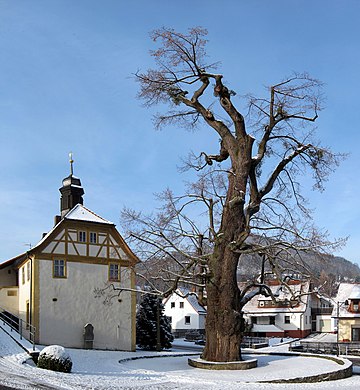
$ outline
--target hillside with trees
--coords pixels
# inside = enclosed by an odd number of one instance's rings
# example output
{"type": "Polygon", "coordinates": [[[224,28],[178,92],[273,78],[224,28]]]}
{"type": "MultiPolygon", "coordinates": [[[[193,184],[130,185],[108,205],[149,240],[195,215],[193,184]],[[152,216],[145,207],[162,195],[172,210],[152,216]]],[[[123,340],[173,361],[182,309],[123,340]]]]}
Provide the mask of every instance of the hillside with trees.
{"type": "MultiPolygon", "coordinates": [[[[353,263],[342,257],[312,252],[307,254],[302,254],[303,262],[303,266],[298,268],[298,274],[304,276],[308,276],[316,286],[321,286],[324,293],[329,296],[334,296],[337,289],[338,283],[343,281],[350,282],[360,282],[360,268],[358,264],[353,263]]],[[[178,255],[179,265],[165,257],[157,258],[153,258],[140,263],[136,267],[137,279],[136,283],[142,290],[146,286],[150,286],[160,291],[165,291],[172,286],[174,276],[180,272],[180,263],[186,264],[186,258],[178,255]]],[[[246,261],[241,261],[237,271],[237,280],[240,282],[251,280],[258,276],[262,266],[262,261],[260,257],[255,255],[252,256],[248,255],[246,261]]],[[[191,283],[187,285],[184,281],[182,284],[185,285],[191,289],[191,283]]]]}

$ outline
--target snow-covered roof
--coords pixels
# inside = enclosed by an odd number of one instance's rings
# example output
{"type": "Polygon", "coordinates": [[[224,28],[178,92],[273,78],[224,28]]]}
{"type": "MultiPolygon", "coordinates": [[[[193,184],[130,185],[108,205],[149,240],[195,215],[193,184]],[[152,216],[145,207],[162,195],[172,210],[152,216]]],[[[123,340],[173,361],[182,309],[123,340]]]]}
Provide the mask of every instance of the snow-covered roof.
{"type": "Polygon", "coordinates": [[[271,296],[267,297],[263,295],[257,295],[244,305],[244,313],[265,313],[269,313],[292,312],[303,312],[306,310],[308,299],[308,295],[306,295],[309,291],[309,281],[304,282],[300,282],[296,284],[291,284],[288,286],[292,289],[293,294],[288,290],[288,288],[279,284],[269,286],[273,295],[276,297],[277,301],[282,302],[287,300],[290,301],[293,299],[294,294],[298,298],[300,294],[304,294],[299,299],[299,304],[293,307],[289,306],[280,307],[274,306],[259,306],[259,301],[270,301],[272,300],[271,296]]]}
{"type": "Polygon", "coordinates": [[[113,223],[101,217],[92,211],[81,204],[78,204],[72,208],[64,217],[64,218],[59,221],[48,233],[44,235],[40,241],[27,252],[25,252],[5,262],[0,264],[0,269],[4,268],[7,266],[12,265],[17,262],[22,260],[27,257],[27,253],[31,252],[38,248],[55,230],[64,219],[69,220],[74,220],[92,222],[106,224],[110,225],[114,225],[113,223]]]}
{"type": "Polygon", "coordinates": [[[360,285],[354,285],[352,289],[351,294],[350,293],[349,299],[360,299],[360,285]]]}
{"type": "Polygon", "coordinates": [[[113,224],[113,223],[101,217],[81,204],[78,204],[70,210],[64,217],[64,219],[73,220],[77,220],[93,222],[109,224],[113,224]]]}
{"type": "MultiPolygon", "coordinates": [[[[291,293],[288,288],[282,285],[269,286],[274,296],[276,296],[277,300],[282,301],[286,299],[290,300],[291,298],[292,300],[293,295],[297,296],[298,295],[304,290],[304,285],[299,283],[300,284],[290,285],[291,291],[291,293]]],[[[262,296],[258,296],[258,300],[270,301],[272,300],[271,296],[266,297],[261,295],[262,296]]]]}
{"type": "Polygon", "coordinates": [[[360,317],[360,313],[354,313],[348,311],[348,305],[346,305],[347,301],[353,299],[360,299],[360,284],[344,283],[340,283],[337,295],[335,299],[335,303],[332,314],[333,317],[360,317]]]}
{"type": "Polygon", "coordinates": [[[187,299],[190,304],[198,314],[206,314],[206,310],[198,301],[196,294],[191,292],[191,291],[183,287],[179,288],[178,288],[176,292],[178,295],[183,296],[187,299]]]}

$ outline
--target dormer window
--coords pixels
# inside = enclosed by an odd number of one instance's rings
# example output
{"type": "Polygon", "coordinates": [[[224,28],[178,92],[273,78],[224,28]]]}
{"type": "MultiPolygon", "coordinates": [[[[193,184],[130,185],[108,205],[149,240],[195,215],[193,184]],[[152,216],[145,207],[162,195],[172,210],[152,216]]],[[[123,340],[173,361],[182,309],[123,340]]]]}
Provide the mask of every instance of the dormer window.
{"type": "Polygon", "coordinates": [[[360,312],[359,307],[359,301],[360,303],[359,299],[353,299],[355,300],[351,300],[351,303],[349,309],[350,312],[360,312]]]}

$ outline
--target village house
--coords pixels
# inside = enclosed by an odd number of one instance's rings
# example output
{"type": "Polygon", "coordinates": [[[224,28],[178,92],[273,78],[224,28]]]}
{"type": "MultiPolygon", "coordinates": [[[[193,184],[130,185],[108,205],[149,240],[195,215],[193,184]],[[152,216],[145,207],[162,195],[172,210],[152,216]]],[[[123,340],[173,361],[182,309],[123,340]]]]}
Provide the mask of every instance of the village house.
{"type": "Polygon", "coordinates": [[[310,299],[309,289],[310,285],[309,281],[297,280],[293,280],[288,282],[289,289],[275,280],[266,281],[275,299],[274,301],[271,296],[257,295],[244,306],[244,318],[248,325],[249,329],[248,335],[259,337],[278,337],[282,338],[287,337],[302,338],[307,336],[311,333],[312,323],[310,299]]]}
{"type": "Polygon", "coordinates": [[[114,224],[91,211],[83,205],[83,189],[79,178],[73,176],[71,159],[71,174],[62,181],[60,206],[61,215],[55,217],[54,227],[30,250],[0,264],[0,307],[3,315],[11,313],[27,338],[35,338],[36,343],[45,345],[59,344],[65,347],[82,348],[86,346],[91,348],[134,351],[136,346],[135,339],[136,298],[134,293],[135,277],[132,267],[139,261],[117,230],[114,224]],[[118,298],[105,305],[102,299],[96,298],[94,290],[111,285],[124,290],[118,298]]]}
{"type": "Polygon", "coordinates": [[[333,309],[332,316],[335,320],[337,333],[337,342],[360,342],[360,284],[340,283],[337,295],[335,299],[335,304],[333,309]]]}
{"type": "Polygon", "coordinates": [[[170,318],[171,322],[172,331],[175,337],[184,337],[187,332],[191,330],[195,330],[204,335],[205,327],[206,309],[198,302],[197,297],[188,290],[184,288],[179,288],[163,301],[164,307],[164,314],[170,318]]]}
{"type": "Polygon", "coordinates": [[[321,333],[334,333],[334,320],[332,317],[332,315],[334,304],[331,298],[323,296],[316,291],[311,294],[310,299],[311,310],[312,322],[312,332],[321,333]]]}

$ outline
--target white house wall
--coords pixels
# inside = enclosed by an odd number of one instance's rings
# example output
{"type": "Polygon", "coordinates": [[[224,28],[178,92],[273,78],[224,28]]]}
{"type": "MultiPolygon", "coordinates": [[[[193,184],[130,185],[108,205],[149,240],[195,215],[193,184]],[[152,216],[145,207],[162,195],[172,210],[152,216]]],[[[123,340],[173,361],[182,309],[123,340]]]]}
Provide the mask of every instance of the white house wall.
{"type": "Polygon", "coordinates": [[[26,317],[27,308],[27,304],[30,304],[31,298],[31,275],[29,280],[27,272],[27,267],[30,266],[31,268],[31,261],[29,260],[21,266],[18,271],[19,296],[19,306],[18,304],[19,312],[19,318],[25,321],[30,319],[26,317]],[[25,279],[23,284],[23,269],[25,274],[25,279]]]}
{"type": "Polygon", "coordinates": [[[178,330],[205,329],[205,315],[199,315],[190,303],[186,299],[179,296],[174,294],[166,301],[164,313],[167,317],[171,317],[172,330],[174,331],[178,330]],[[185,319],[186,315],[190,317],[190,323],[186,324],[185,319]],[[183,302],[184,306],[183,308],[180,308],[180,302],[183,302]],[[176,304],[172,309],[171,303],[176,304]]]}
{"type": "Polygon", "coordinates": [[[331,315],[318,315],[316,318],[316,331],[319,332],[327,332],[329,333],[333,331],[331,315]]]}
{"type": "MultiPolygon", "coordinates": [[[[60,344],[66,347],[82,348],[84,344],[83,337],[84,326],[90,322],[94,327],[94,348],[103,349],[114,349],[131,350],[131,292],[122,292],[119,303],[118,298],[112,300],[112,305],[103,305],[103,298],[94,298],[94,288],[103,287],[108,279],[108,265],[82,263],[67,261],[66,278],[53,278],[53,262],[48,260],[38,260],[39,274],[39,330],[40,344],[60,344]]],[[[123,287],[130,287],[130,270],[121,273],[123,287]]]]}
{"type": "Polygon", "coordinates": [[[18,289],[17,285],[18,283],[15,270],[11,269],[11,267],[7,267],[0,270],[0,307],[16,315],[18,312],[18,289]]]}
{"type": "Polygon", "coordinates": [[[18,297],[18,287],[14,286],[15,287],[0,287],[0,305],[1,309],[3,309],[15,315],[18,315],[19,302],[18,297]]]}

